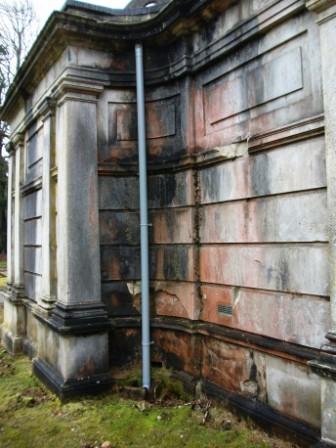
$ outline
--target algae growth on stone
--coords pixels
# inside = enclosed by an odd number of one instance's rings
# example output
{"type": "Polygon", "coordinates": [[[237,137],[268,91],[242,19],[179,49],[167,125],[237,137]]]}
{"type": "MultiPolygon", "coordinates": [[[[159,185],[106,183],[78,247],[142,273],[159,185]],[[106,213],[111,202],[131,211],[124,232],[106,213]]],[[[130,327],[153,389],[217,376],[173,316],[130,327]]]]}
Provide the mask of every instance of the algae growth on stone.
{"type": "MultiPolygon", "coordinates": [[[[160,406],[139,401],[124,400],[113,394],[108,394],[94,398],[63,403],[44,388],[32,374],[29,359],[22,357],[12,358],[3,349],[0,353],[0,447],[5,448],[29,448],[35,446],[51,446],[55,448],[87,448],[100,447],[104,441],[109,440],[114,448],[139,447],[178,447],[203,448],[207,447],[248,448],[256,448],[285,447],[281,442],[271,441],[267,436],[234,422],[228,429],[218,429],[218,410],[213,417],[213,421],[203,425],[200,420],[202,416],[187,403],[183,404],[179,401],[174,405],[160,406]]],[[[178,395],[179,389],[176,381],[169,383],[167,373],[158,371],[157,378],[162,379],[165,387],[172,388],[178,395]]],[[[136,371],[132,376],[137,377],[136,371]]]]}

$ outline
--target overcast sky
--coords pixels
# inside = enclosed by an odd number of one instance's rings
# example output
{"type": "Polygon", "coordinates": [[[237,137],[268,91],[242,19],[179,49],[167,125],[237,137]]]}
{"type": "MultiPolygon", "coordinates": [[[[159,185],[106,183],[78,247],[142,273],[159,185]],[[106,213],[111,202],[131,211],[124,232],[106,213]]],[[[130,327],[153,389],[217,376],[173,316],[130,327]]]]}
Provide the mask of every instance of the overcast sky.
{"type": "MultiPolygon", "coordinates": [[[[65,4],[65,0],[31,0],[35,8],[38,18],[40,24],[40,28],[42,28],[47,19],[51,13],[55,10],[60,10],[63,6],[65,4]]],[[[112,8],[123,8],[131,0],[83,0],[84,2],[97,5],[106,6],[112,8]]]]}

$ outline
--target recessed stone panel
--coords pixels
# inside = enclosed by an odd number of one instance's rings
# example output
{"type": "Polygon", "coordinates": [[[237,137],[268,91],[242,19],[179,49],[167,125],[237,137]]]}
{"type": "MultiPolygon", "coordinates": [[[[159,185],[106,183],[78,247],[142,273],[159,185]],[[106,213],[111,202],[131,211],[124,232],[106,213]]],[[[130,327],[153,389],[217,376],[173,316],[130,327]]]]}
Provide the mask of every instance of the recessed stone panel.
{"type": "MultiPolygon", "coordinates": [[[[145,105],[146,117],[146,133],[148,145],[148,159],[167,158],[180,153],[183,149],[181,146],[181,125],[180,98],[178,94],[174,96],[147,100],[145,105]]],[[[111,158],[115,160],[127,160],[137,163],[137,110],[135,101],[117,102],[108,102],[108,142],[111,158]]]]}
{"type": "Polygon", "coordinates": [[[40,189],[31,193],[23,198],[23,219],[27,219],[39,217],[42,215],[42,190],[40,189]]]}
{"type": "Polygon", "coordinates": [[[40,218],[36,218],[38,219],[34,219],[24,222],[24,245],[41,245],[42,243],[42,219],[40,218]]]}
{"type": "Polygon", "coordinates": [[[42,126],[37,123],[35,123],[30,129],[28,133],[28,137],[25,148],[26,152],[25,163],[25,183],[29,183],[42,175],[42,169],[43,147],[44,142],[43,137],[43,124],[42,126]]]}
{"type": "Polygon", "coordinates": [[[24,283],[25,293],[28,298],[32,300],[36,300],[38,296],[41,289],[41,281],[42,279],[40,275],[32,274],[27,272],[25,273],[24,274],[24,283]]]}
{"type": "Polygon", "coordinates": [[[42,272],[42,251],[41,247],[25,247],[24,250],[24,271],[31,273],[40,274],[41,276],[42,272]]]}
{"type": "MultiPolygon", "coordinates": [[[[146,101],[146,130],[148,139],[153,139],[174,136],[176,133],[176,98],[171,98],[154,101],[146,101]]],[[[137,116],[136,103],[109,103],[110,142],[119,141],[137,141],[137,116]]]]}
{"type": "Polygon", "coordinates": [[[205,115],[207,126],[207,133],[217,129],[225,119],[243,112],[285,95],[303,88],[302,65],[302,61],[301,48],[299,47],[284,53],[265,63],[262,58],[252,63],[244,69],[236,71],[210,83],[204,89],[205,115]]]}

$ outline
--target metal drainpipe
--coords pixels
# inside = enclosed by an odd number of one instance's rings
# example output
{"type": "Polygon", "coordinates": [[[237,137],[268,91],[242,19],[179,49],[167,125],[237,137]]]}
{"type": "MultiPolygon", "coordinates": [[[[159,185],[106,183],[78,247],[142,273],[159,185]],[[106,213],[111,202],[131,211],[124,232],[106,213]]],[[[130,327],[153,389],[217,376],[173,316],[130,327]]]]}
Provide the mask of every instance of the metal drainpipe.
{"type": "Polygon", "coordinates": [[[151,371],[150,347],[151,343],[150,338],[150,312],[149,289],[149,269],[148,216],[147,181],[146,139],[145,108],[144,81],[143,54],[143,47],[141,43],[135,44],[136,70],[137,109],[138,139],[139,177],[140,201],[140,225],[141,247],[141,301],[142,323],[142,380],[143,388],[150,389],[151,383],[151,371]]]}

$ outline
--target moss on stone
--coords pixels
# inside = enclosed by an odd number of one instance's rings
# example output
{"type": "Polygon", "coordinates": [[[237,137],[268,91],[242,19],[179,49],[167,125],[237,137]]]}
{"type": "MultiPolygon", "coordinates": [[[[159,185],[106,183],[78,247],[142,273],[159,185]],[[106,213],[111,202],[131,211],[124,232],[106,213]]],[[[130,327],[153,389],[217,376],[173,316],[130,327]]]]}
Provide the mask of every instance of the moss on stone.
{"type": "MultiPolygon", "coordinates": [[[[77,448],[101,446],[104,441],[109,440],[113,447],[123,448],[130,447],[167,447],[214,448],[218,447],[235,448],[241,447],[262,448],[281,446],[269,442],[266,436],[241,425],[232,425],[229,430],[217,429],[209,424],[204,425],[200,424],[191,406],[183,405],[160,406],[153,404],[139,407],[139,402],[122,399],[115,395],[109,394],[88,399],[81,399],[63,404],[43,387],[31,373],[31,363],[29,359],[22,357],[14,359],[3,351],[0,354],[0,359],[4,366],[0,381],[0,447],[5,448],[25,448],[37,446],[51,446],[55,448],[77,448]]],[[[178,394],[180,390],[167,371],[162,371],[157,374],[164,385],[171,387],[178,394]]],[[[133,372],[134,377],[140,373],[133,372]]]]}
{"type": "Polygon", "coordinates": [[[6,286],[7,278],[5,277],[0,276],[0,289],[5,287],[6,286]]]}

